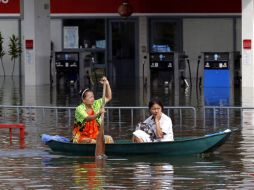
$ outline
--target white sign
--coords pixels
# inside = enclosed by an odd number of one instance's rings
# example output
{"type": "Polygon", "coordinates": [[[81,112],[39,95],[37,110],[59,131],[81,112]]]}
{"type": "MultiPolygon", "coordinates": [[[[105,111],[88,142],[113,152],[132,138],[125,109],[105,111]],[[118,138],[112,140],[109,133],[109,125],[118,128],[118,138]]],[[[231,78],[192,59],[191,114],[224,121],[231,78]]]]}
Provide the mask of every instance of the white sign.
{"type": "Polygon", "coordinates": [[[244,50],[242,54],[242,64],[247,65],[251,65],[252,59],[252,57],[251,52],[252,54],[251,50],[244,50]]]}
{"type": "Polygon", "coordinates": [[[71,48],[78,48],[79,43],[79,39],[78,26],[65,26],[64,29],[64,48],[70,49],[71,48]]]}
{"type": "Polygon", "coordinates": [[[27,64],[32,64],[32,60],[33,52],[32,51],[34,50],[26,50],[26,55],[25,59],[27,64]]]}

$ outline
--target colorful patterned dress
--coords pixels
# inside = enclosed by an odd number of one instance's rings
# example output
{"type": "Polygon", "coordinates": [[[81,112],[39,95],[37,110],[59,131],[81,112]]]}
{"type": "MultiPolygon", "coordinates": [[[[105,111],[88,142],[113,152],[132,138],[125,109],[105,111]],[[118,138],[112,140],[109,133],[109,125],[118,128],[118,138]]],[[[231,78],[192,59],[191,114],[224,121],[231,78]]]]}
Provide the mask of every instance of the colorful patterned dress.
{"type": "MultiPolygon", "coordinates": [[[[93,105],[91,110],[87,110],[87,109],[84,103],[82,103],[76,108],[75,112],[75,116],[74,127],[72,133],[73,139],[73,143],[96,143],[96,139],[99,132],[99,128],[101,124],[101,117],[97,118],[94,120],[87,122],[83,121],[89,116],[92,116],[98,113],[99,113],[101,107],[103,102],[102,99],[99,99],[94,101],[93,105]]],[[[105,142],[108,143],[112,143],[113,141],[112,137],[105,135],[105,142]]]]}

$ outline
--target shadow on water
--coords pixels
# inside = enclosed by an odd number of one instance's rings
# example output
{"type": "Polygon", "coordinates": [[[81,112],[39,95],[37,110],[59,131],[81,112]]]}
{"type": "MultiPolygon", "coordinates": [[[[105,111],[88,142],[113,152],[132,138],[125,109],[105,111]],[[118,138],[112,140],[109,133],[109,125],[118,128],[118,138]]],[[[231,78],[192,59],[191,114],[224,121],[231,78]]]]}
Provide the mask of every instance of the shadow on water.
{"type": "MultiPolygon", "coordinates": [[[[208,154],[195,155],[175,156],[170,156],[172,157],[152,155],[146,156],[148,155],[142,156],[109,156],[105,161],[106,164],[112,164],[119,161],[119,162],[127,164],[140,163],[147,163],[151,164],[162,163],[169,163],[173,165],[178,166],[190,165],[191,163],[208,161],[212,161],[215,159],[219,161],[223,161],[225,159],[224,158],[212,153],[208,154]]],[[[74,163],[92,163],[92,162],[96,163],[95,158],[92,156],[79,156],[63,155],[50,152],[49,153],[42,161],[47,166],[60,166],[63,164],[67,165],[71,165],[74,163]]]]}

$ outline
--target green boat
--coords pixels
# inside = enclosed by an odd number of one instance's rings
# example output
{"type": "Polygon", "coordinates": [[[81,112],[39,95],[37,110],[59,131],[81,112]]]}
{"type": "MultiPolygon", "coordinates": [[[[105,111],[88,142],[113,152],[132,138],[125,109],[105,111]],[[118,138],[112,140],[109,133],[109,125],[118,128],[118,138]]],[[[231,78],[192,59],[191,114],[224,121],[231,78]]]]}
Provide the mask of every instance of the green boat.
{"type": "MultiPolygon", "coordinates": [[[[232,132],[229,128],[227,130],[211,134],[206,135],[199,137],[192,137],[176,138],[175,141],[169,142],[160,142],[138,143],[134,143],[130,141],[123,140],[117,141],[113,144],[105,144],[105,152],[107,156],[124,155],[128,156],[135,155],[156,155],[175,156],[197,154],[211,152],[221,146],[228,138],[232,132]]],[[[71,155],[94,156],[95,154],[95,144],[76,144],[69,142],[61,142],[57,140],[47,140],[46,144],[52,151],[58,153],[71,155]]]]}

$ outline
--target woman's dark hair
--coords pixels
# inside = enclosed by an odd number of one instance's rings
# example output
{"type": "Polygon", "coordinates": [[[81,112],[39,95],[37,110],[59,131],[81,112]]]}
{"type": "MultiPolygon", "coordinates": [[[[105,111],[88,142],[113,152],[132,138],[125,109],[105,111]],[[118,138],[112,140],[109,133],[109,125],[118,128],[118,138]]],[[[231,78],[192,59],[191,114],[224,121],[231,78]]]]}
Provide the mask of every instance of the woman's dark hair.
{"type": "Polygon", "coordinates": [[[151,107],[155,104],[157,104],[161,107],[162,111],[164,107],[163,106],[163,105],[159,99],[154,99],[150,100],[150,101],[148,105],[149,109],[151,109],[151,107]]]}
{"type": "Polygon", "coordinates": [[[86,96],[87,92],[93,92],[91,89],[87,88],[85,89],[81,89],[79,92],[80,97],[81,95],[81,100],[83,100],[86,96]]]}

